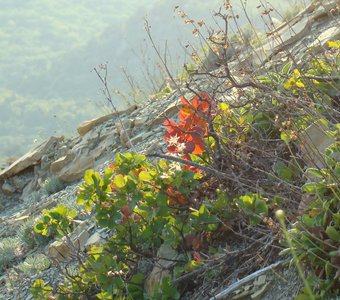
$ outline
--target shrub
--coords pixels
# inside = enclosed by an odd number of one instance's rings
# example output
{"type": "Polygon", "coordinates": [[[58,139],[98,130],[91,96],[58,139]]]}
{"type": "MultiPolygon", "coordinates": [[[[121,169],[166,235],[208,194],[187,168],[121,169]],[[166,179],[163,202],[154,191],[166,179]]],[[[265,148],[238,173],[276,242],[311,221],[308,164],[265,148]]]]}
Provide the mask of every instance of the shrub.
{"type": "Polygon", "coordinates": [[[53,175],[51,177],[47,178],[43,184],[42,189],[43,193],[50,195],[62,190],[65,186],[65,183],[62,181],[57,177],[53,175]]]}
{"type": "Polygon", "coordinates": [[[36,246],[38,246],[46,244],[48,240],[48,238],[36,233],[33,229],[36,222],[33,218],[29,218],[31,219],[26,220],[19,228],[17,232],[17,236],[19,240],[25,247],[29,249],[33,249],[36,246]]]}
{"type": "Polygon", "coordinates": [[[23,272],[26,275],[38,274],[40,272],[47,269],[50,265],[50,261],[49,260],[45,255],[41,254],[34,254],[34,255],[27,257],[24,262],[23,262],[16,267],[23,272]]]}
{"type": "MultiPolygon", "coordinates": [[[[334,144],[326,150],[325,161],[328,167],[320,170],[308,168],[308,172],[314,175],[317,181],[308,182],[303,187],[304,191],[314,196],[316,200],[311,202],[307,207],[306,212],[294,223],[292,227],[288,232],[292,244],[288,244],[285,239],[282,243],[289,248],[286,248],[290,251],[294,250],[298,259],[312,267],[312,270],[308,276],[307,281],[318,299],[325,299],[326,297],[339,295],[340,291],[340,231],[340,213],[339,188],[340,164],[339,160],[340,154],[340,144],[334,144]]],[[[308,297],[307,290],[303,289],[303,296],[308,297]]]]}
{"type": "Polygon", "coordinates": [[[16,257],[18,253],[19,249],[19,242],[17,238],[9,237],[10,238],[5,238],[1,240],[0,241],[0,254],[1,252],[0,259],[0,270],[4,270],[16,257]]]}
{"type": "Polygon", "coordinates": [[[58,234],[61,236],[63,236],[71,232],[71,228],[72,222],[77,213],[76,211],[62,205],[58,205],[58,206],[49,210],[44,209],[42,213],[42,218],[38,221],[34,227],[34,231],[44,236],[48,237],[52,237],[58,234]]]}

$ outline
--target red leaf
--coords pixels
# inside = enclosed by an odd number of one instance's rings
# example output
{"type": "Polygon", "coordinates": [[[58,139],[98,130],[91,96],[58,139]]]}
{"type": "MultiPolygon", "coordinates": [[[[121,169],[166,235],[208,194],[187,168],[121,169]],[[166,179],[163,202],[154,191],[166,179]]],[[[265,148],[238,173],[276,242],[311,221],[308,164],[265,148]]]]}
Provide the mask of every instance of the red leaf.
{"type": "Polygon", "coordinates": [[[193,257],[195,261],[200,262],[203,260],[202,257],[199,252],[198,252],[194,250],[193,252],[192,250],[193,257]]]}
{"type": "Polygon", "coordinates": [[[121,213],[122,213],[124,217],[128,217],[132,215],[132,213],[130,209],[129,209],[127,205],[123,206],[121,209],[121,213]]]}
{"type": "Polygon", "coordinates": [[[204,144],[202,140],[202,143],[195,143],[195,148],[192,153],[193,154],[200,155],[198,154],[203,154],[204,152],[204,144]]]}
{"type": "Polygon", "coordinates": [[[193,113],[194,112],[192,108],[189,106],[185,106],[180,109],[179,116],[180,121],[182,122],[186,120],[186,118],[190,117],[193,113]]]}
{"type": "Polygon", "coordinates": [[[188,102],[184,96],[183,95],[180,99],[184,107],[185,106],[190,106],[189,101],[188,102]]]}
{"type": "Polygon", "coordinates": [[[186,202],[185,197],[172,186],[168,186],[166,192],[169,197],[169,203],[173,205],[174,204],[179,204],[184,205],[186,202]]]}
{"type": "Polygon", "coordinates": [[[166,129],[170,130],[174,128],[178,127],[177,123],[172,120],[165,120],[163,124],[166,128],[166,129]]]}

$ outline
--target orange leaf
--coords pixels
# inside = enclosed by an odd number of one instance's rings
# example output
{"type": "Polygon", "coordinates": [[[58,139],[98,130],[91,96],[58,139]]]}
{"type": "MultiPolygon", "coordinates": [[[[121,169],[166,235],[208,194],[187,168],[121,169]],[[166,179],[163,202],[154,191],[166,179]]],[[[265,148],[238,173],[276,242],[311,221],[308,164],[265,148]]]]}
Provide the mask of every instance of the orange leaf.
{"type": "Polygon", "coordinates": [[[185,198],[182,194],[174,189],[174,187],[170,186],[169,186],[166,191],[166,192],[169,197],[169,199],[168,200],[171,205],[178,204],[184,205],[186,203],[185,198]]]}

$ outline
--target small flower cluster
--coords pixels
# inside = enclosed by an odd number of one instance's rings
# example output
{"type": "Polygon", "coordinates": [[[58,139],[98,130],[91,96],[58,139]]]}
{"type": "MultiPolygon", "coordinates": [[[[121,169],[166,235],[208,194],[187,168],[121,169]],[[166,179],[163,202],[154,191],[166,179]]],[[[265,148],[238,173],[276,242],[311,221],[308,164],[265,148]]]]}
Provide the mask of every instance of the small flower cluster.
{"type": "Polygon", "coordinates": [[[204,137],[206,137],[208,132],[208,120],[210,120],[212,115],[212,101],[208,93],[202,92],[198,96],[194,96],[190,102],[185,97],[181,97],[181,101],[183,105],[179,112],[179,124],[171,120],[167,120],[163,123],[166,129],[164,137],[168,147],[168,152],[182,154],[185,158],[189,158],[188,154],[202,154],[204,151],[204,137]]]}

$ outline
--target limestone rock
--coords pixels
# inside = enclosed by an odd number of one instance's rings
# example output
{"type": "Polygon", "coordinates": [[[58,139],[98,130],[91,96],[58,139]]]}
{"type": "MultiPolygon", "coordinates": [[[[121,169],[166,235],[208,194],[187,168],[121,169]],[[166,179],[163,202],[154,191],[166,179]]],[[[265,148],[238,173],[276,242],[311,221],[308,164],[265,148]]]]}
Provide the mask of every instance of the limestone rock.
{"type": "Polygon", "coordinates": [[[153,132],[142,132],[140,133],[134,137],[130,139],[131,144],[134,145],[138,144],[139,143],[153,135],[153,132]]]}
{"type": "Polygon", "coordinates": [[[35,191],[38,186],[38,178],[35,177],[23,188],[22,193],[20,197],[21,200],[25,200],[26,199],[35,191]]]}
{"type": "Polygon", "coordinates": [[[145,288],[148,294],[152,296],[153,287],[157,284],[161,284],[162,280],[164,277],[169,275],[170,273],[170,268],[174,265],[177,258],[178,258],[178,254],[177,251],[170,247],[171,246],[162,245],[159,249],[157,253],[157,258],[159,258],[155,263],[155,264],[151,273],[146,280],[145,284],[145,288]]]}
{"type": "Polygon", "coordinates": [[[85,249],[89,251],[92,246],[98,246],[105,242],[105,239],[101,236],[103,230],[99,230],[92,234],[86,242],[84,246],[85,249]]]}
{"type": "Polygon", "coordinates": [[[335,40],[339,38],[340,36],[340,29],[338,26],[334,26],[334,27],[329,28],[320,34],[315,41],[311,43],[308,47],[310,49],[316,50],[320,50],[326,46],[326,42],[330,40],[335,40]]]}
{"type": "Polygon", "coordinates": [[[68,240],[65,236],[60,241],[56,241],[51,244],[48,249],[48,256],[54,260],[58,262],[66,262],[72,259],[73,255],[77,254],[78,250],[83,250],[86,242],[90,235],[89,235],[86,222],[81,222],[77,227],[70,235],[68,240]]]}
{"type": "Polygon", "coordinates": [[[316,122],[308,127],[305,131],[301,133],[299,137],[301,142],[301,146],[302,156],[308,168],[326,168],[326,165],[323,156],[325,152],[325,149],[335,142],[334,137],[329,136],[326,132],[327,129],[326,126],[319,122],[316,122]]]}
{"type": "Polygon", "coordinates": [[[14,187],[10,184],[7,182],[5,182],[2,186],[1,188],[4,193],[8,195],[12,195],[16,190],[15,187],[14,187]]]}
{"type": "Polygon", "coordinates": [[[95,127],[111,118],[116,114],[114,113],[110,113],[112,114],[105,115],[98,118],[83,122],[77,129],[78,132],[80,136],[84,136],[84,135],[95,127]]]}
{"type": "Polygon", "coordinates": [[[51,173],[56,175],[57,174],[61,171],[62,168],[74,159],[74,155],[73,153],[69,153],[69,154],[64,156],[53,162],[50,166],[50,171],[51,173]]]}
{"type": "Polygon", "coordinates": [[[73,182],[82,178],[85,170],[94,168],[95,161],[109,151],[117,142],[117,136],[113,129],[113,124],[111,129],[105,130],[102,128],[90,131],[84,135],[82,139],[75,144],[73,148],[68,150],[65,156],[63,156],[51,163],[50,168],[51,174],[66,182],[73,182]]]}
{"type": "Polygon", "coordinates": [[[60,142],[61,143],[64,139],[64,137],[51,137],[48,141],[44,143],[39,146],[34,150],[26,154],[17,160],[12,164],[2,171],[0,173],[0,178],[7,178],[17,174],[29,167],[35,165],[39,163],[43,155],[54,150],[60,142]]]}
{"type": "Polygon", "coordinates": [[[84,135],[95,127],[104,122],[115,117],[122,116],[120,115],[125,114],[133,111],[137,109],[137,105],[132,105],[127,109],[122,111],[110,113],[110,114],[99,117],[83,123],[79,126],[77,130],[80,136],[84,136],[84,135]]]}
{"type": "Polygon", "coordinates": [[[23,189],[28,183],[31,179],[31,178],[32,177],[24,175],[26,176],[15,176],[11,178],[11,182],[12,184],[17,190],[22,191],[23,189]]]}
{"type": "MultiPolygon", "coordinates": [[[[252,62],[255,67],[262,64],[270,58],[277,53],[286,49],[291,45],[302,39],[309,32],[311,28],[311,22],[308,17],[304,17],[303,19],[297,22],[295,19],[287,23],[281,28],[270,33],[268,38],[268,42],[259,48],[255,50],[254,54],[251,54],[252,58],[252,62]]],[[[249,60],[248,56],[245,60],[249,60]]]]}
{"type": "Polygon", "coordinates": [[[66,182],[73,182],[82,178],[85,171],[85,170],[94,168],[94,163],[95,161],[93,157],[89,155],[79,155],[65,165],[60,169],[57,171],[51,173],[56,176],[60,179],[66,182]]]}
{"type": "Polygon", "coordinates": [[[325,18],[325,17],[334,16],[334,15],[339,13],[340,5],[340,1],[338,0],[324,0],[320,1],[318,6],[316,10],[313,15],[313,19],[315,20],[319,20],[325,18]]]}
{"type": "Polygon", "coordinates": [[[149,126],[151,128],[154,126],[162,124],[167,118],[172,118],[175,114],[179,112],[181,105],[182,107],[182,102],[178,100],[173,102],[166,108],[166,109],[153,120],[149,126]]]}
{"type": "Polygon", "coordinates": [[[129,119],[124,119],[115,123],[115,125],[121,144],[130,148],[131,146],[129,141],[131,136],[133,127],[134,125],[133,120],[129,119]]]}
{"type": "Polygon", "coordinates": [[[150,117],[145,116],[143,117],[139,117],[135,119],[134,120],[134,128],[136,128],[140,129],[140,127],[144,127],[147,122],[149,118],[150,117]]]}

